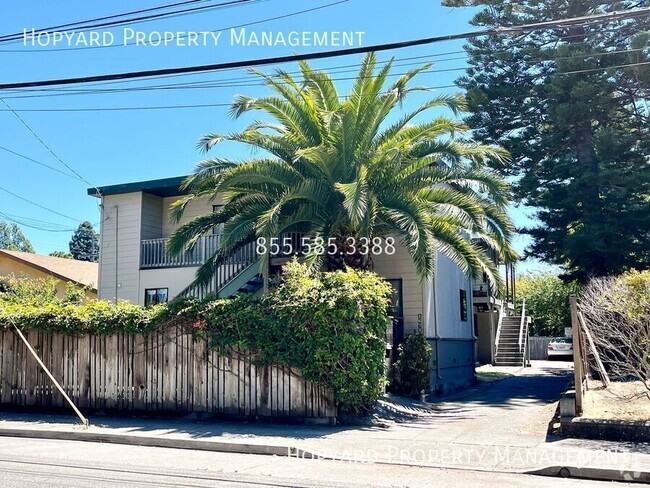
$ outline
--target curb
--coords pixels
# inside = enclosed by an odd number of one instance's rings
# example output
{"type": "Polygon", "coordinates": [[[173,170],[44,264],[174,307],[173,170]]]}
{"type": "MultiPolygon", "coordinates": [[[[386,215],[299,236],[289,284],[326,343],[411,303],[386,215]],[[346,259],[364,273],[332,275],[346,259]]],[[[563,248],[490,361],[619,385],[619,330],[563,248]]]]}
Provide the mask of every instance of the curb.
{"type": "Polygon", "coordinates": [[[525,474],[551,477],[574,478],[604,481],[614,481],[638,483],[650,483],[650,472],[646,471],[627,471],[619,469],[590,467],[552,466],[536,470],[528,471],[525,474]]]}
{"type": "Polygon", "coordinates": [[[92,442],[154,447],[233,453],[238,454],[245,454],[300,457],[310,459],[318,457],[312,453],[299,448],[277,445],[249,444],[212,441],[181,439],[168,439],[156,437],[138,436],[123,434],[113,434],[84,431],[72,432],[6,428],[0,428],[0,437],[11,437],[92,442]]]}

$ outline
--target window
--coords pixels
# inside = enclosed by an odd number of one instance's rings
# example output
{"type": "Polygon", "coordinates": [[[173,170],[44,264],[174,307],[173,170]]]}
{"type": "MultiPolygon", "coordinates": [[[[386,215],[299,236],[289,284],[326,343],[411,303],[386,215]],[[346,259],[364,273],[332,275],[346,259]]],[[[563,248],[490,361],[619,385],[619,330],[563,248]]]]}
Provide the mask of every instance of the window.
{"type": "Polygon", "coordinates": [[[168,288],[153,288],[151,289],[145,289],[145,307],[159,304],[168,302],[168,288]]]}
{"type": "Polygon", "coordinates": [[[461,321],[466,322],[468,319],[468,308],[467,291],[461,288],[460,293],[460,315],[461,321]]]}

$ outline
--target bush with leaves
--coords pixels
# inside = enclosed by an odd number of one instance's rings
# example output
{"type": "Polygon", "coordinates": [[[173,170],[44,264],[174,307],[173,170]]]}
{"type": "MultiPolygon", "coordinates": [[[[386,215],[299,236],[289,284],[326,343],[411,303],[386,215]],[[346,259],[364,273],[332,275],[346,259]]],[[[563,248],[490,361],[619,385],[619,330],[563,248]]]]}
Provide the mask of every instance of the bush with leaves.
{"type": "Polygon", "coordinates": [[[516,282],[516,287],[518,302],[521,303],[525,298],[527,312],[533,319],[530,329],[531,334],[537,336],[563,336],[565,327],[571,327],[571,320],[569,299],[571,295],[579,292],[579,285],[575,282],[564,282],[557,276],[550,273],[520,275],[516,282]]]}
{"type": "Polygon", "coordinates": [[[394,364],[396,375],[396,392],[413,397],[417,397],[424,391],[428,390],[430,382],[432,349],[423,335],[418,333],[407,336],[403,343],[398,348],[399,353],[398,355],[399,359],[394,364]]]}
{"type": "Polygon", "coordinates": [[[34,278],[24,275],[18,276],[12,275],[2,277],[2,284],[0,284],[0,301],[24,304],[42,305],[57,302],[57,288],[58,280],[50,277],[46,278],[34,278]]]}

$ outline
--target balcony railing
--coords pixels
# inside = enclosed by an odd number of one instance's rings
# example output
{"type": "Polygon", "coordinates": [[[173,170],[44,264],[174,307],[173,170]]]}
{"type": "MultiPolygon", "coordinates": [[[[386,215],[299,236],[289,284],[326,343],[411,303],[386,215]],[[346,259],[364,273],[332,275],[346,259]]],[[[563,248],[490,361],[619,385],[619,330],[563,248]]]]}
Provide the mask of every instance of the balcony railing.
{"type": "Polygon", "coordinates": [[[191,251],[175,256],[171,255],[166,251],[168,239],[164,238],[143,240],[141,243],[141,269],[146,269],[199,266],[205,262],[219,247],[221,239],[221,235],[211,235],[202,237],[191,251]]]}

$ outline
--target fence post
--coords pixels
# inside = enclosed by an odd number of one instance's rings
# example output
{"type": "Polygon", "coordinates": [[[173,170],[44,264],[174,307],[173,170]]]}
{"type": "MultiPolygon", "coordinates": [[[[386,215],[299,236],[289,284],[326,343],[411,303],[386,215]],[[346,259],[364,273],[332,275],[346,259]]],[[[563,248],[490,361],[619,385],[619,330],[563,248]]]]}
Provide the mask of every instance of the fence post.
{"type": "Polygon", "coordinates": [[[581,343],[582,343],[580,326],[578,316],[577,299],[575,295],[570,296],[572,330],[573,332],[574,370],[576,400],[576,414],[581,416],[583,409],[583,379],[584,375],[583,368],[582,352],[581,343]]]}

